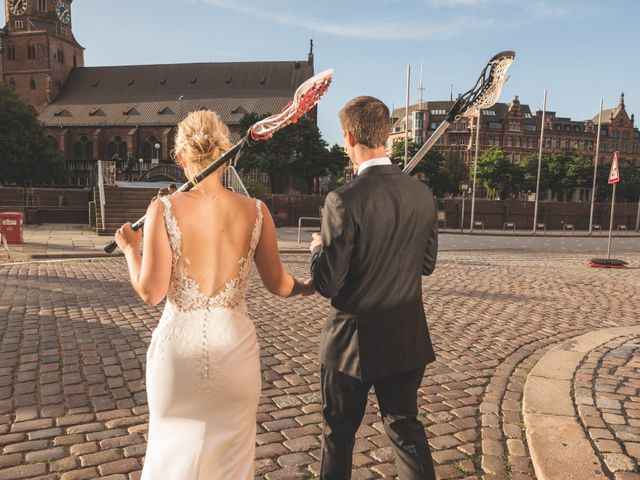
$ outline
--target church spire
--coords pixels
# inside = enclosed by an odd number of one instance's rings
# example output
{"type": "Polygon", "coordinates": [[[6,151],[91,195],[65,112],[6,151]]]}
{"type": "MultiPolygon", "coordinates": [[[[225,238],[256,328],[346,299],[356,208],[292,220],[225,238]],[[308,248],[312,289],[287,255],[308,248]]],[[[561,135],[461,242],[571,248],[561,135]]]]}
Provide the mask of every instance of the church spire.
{"type": "Polygon", "coordinates": [[[310,39],[310,50],[308,56],[308,65],[312,66],[314,62],[314,56],[313,49],[314,45],[313,43],[313,39],[310,39]]]}
{"type": "Polygon", "coordinates": [[[620,107],[624,107],[625,106],[624,103],[624,92],[621,92],[620,100],[619,105],[620,107]]]}

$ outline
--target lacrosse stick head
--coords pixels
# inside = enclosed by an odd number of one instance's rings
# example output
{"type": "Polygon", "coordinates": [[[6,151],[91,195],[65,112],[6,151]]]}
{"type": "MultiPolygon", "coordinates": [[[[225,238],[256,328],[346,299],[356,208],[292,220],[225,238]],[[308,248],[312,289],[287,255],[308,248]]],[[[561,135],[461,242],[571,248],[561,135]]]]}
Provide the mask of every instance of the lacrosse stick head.
{"type": "Polygon", "coordinates": [[[292,100],[281,113],[268,117],[256,123],[250,128],[248,133],[251,139],[255,141],[259,141],[268,139],[278,130],[298,121],[297,120],[303,115],[313,108],[319,101],[327,90],[333,78],[333,69],[328,69],[308,79],[299,86],[295,92],[292,100]]]}
{"type": "Polygon", "coordinates": [[[478,116],[481,109],[485,109],[494,105],[497,101],[500,95],[503,86],[509,78],[506,73],[508,69],[515,60],[515,52],[511,51],[503,51],[493,56],[483,70],[478,80],[473,88],[460,97],[456,103],[456,111],[452,108],[450,115],[452,119],[463,116],[468,117],[478,116]]]}

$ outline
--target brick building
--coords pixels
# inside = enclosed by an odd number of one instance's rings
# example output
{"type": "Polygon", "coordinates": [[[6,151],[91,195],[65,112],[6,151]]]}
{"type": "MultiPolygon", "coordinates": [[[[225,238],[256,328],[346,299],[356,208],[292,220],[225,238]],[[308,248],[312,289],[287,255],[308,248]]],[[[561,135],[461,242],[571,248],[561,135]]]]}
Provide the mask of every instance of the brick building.
{"type": "MultiPolygon", "coordinates": [[[[239,123],[246,113],[264,114],[278,112],[289,102],[296,88],[314,73],[313,52],[303,61],[204,63],[92,67],[84,67],[84,50],[75,39],[72,31],[71,0],[7,0],[6,25],[0,32],[0,80],[13,87],[25,101],[35,107],[48,136],[61,153],[70,173],[67,184],[77,186],[91,186],[96,160],[116,160],[121,167],[141,172],[158,163],[169,162],[175,127],[190,110],[209,109],[218,112],[230,128],[234,140],[239,138],[239,123]]],[[[253,173],[258,180],[269,182],[264,174],[253,173]]]]}
{"type": "MultiPolygon", "coordinates": [[[[479,153],[494,147],[500,147],[514,163],[529,155],[537,155],[539,147],[542,111],[532,112],[529,106],[521,104],[517,96],[508,103],[496,103],[493,107],[482,111],[480,128],[479,153]]],[[[543,155],[562,153],[580,155],[591,161],[595,154],[598,113],[590,120],[579,121],[557,116],[555,112],[546,112],[543,155]]],[[[640,132],[634,125],[634,115],[627,115],[623,93],[617,106],[603,111],[600,145],[600,162],[610,162],[614,151],[619,151],[619,160],[640,164],[640,132]]],[[[409,137],[422,144],[444,119],[447,111],[452,107],[453,101],[425,102],[420,109],[418,104],[410,106],[408,123],[405,119],[405,108],[397,109],[392,113],[392,132],[387,146],[389,151],[394,140],[404,140],[406,124],[409,130],[409,137]]],[[[468,119],[462,118],[454,122],[434,147],[445,154],[457,152],[469,161],[473,158],[475,147],[475,126],[472,139],[468,119]]]]}

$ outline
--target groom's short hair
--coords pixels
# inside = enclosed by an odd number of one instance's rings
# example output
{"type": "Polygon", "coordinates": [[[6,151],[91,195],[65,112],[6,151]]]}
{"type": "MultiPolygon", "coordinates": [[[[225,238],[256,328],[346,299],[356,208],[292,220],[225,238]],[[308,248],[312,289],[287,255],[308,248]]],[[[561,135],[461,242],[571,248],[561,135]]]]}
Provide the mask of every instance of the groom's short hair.
{"type": "Polygon", "coordinates": [[[353,99],[347,103],[339,113],[340,122],[343,130],[351,133],[357,143],[369,148],[375,148],[380,146],[384,146],[390,134],[391,128],[391,122],[389,110],[385,104],[380,100],[370,96],[361,96],[353,99]]]}

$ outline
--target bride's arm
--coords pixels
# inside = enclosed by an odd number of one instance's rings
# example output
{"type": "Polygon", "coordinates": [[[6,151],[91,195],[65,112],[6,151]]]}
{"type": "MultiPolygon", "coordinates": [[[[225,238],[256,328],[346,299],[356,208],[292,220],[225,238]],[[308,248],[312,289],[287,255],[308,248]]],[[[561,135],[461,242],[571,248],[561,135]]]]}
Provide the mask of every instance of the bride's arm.
{"type": "Polygon", "coordinates": [[[267,289],[272,294],[284,297],[288,297],[300,294],[307,295],[314,293],[313,286],[309,283],[304,283],[300,282],[284,270],[279,254],[278,249],[276,231],[274,223],[270,213],[265,204],[261,202],[261,207],[263,214],[263,221],[260,239],[255,252],[255,261],[263,284],[267,289]]]}
{"type": "Polygon", "coordinates": [[[144,228],[143,247],[143,254],[141,257],[139,248],[141,237],[141,231],[135,232],[131,229],[131,223],[124,224],[116,234],[116,240],[127,261],[131,284],[135,291],[146,304],[157,305],[167,294],[169,286],[171,271],[171,251],[168,237],[162,216],[164,205],[159,201],[155,201],[149,206],[144,228]]]}

